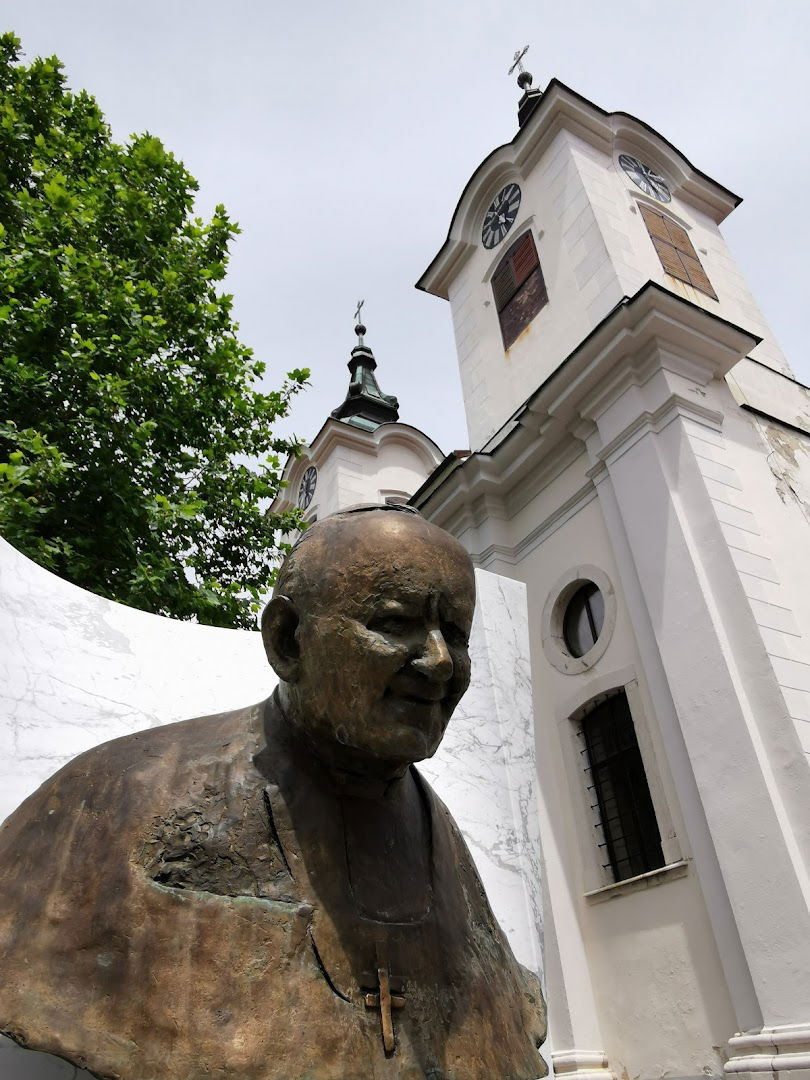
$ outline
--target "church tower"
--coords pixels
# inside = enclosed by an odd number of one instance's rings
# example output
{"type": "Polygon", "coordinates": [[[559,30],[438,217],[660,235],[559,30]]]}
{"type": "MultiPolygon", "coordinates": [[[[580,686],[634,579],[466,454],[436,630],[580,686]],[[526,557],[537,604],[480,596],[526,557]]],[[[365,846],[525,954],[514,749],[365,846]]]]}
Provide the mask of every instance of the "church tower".
{"type": "Polygon", "coordinates": [[[540,93],[521,69],[518,132],[479,164],[461,195],[444,242],[417,286],[450,302],[472,455],[445,459],[410,501],[459,538],[480,566],[525,582],[527,588],[546,894],[546,970],[552,1066],[568,1080],[716,1076],[810,1078],[810,502],[810,393],[792,375],[719,229],[740,200],[645,123],[624,112],[608,112],[554,79],[540,93]]]}
{"type": "MultiPolygon", "coordinates": [[[[608,113],[554,79],[541,95],[524,78],[519,130],[512,141],[494,150],[473,173],[453,215],[447,238],[416,286],[450,301],[472,450],[482,450],[529,395],[555,372],[616,307],[651,282],[762,339],[748,350],[753,360],[783,374],[792,375],[718,227],[741,199],[691,164],[679,150],[644,123],[624,112],[608,113]]],[[[743,394],[749,381],[741,370],[735,375],[743,394]]]]}
{"type": "Polygon", "coordinates": [[[300,457],[290,456],[282,474],[285,486],[271,507],[274,512],[297,506],[305,511],[305,519],[310,522],[358,503],[405,503],[444,458],[437,445],[421,431],[399,421],[398,399],[381,391],[376,375],[377,362],[372,351],[365,342],[366,328],[359,319],[362,302],[358,305],[355,332],[359,341],[352,350],[348,364],[350,380],[344,401],[333,410],[312,442],[304,447],[300,457]]]}

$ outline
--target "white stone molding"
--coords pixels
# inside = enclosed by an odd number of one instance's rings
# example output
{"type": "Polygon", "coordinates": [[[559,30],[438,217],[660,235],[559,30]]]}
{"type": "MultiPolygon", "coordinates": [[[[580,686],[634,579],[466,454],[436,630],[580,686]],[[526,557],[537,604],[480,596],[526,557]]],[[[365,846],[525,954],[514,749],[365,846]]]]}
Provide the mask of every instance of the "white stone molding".
{"type": "Polygon", "coordinates": [[[740,1073],[770,1074],[777,1077],[780,1073],[789,1073],[789,1080],[797,1080],[810,1074],[810,1023],[765,1027],[755,1033],[738,1034],[729,1040],[730,1057],[725,1066],[725,1073],[736,1078],[740,1073]],[[800,1074],[797,1070],[808,1070],[800,1074]]]}
{"type": "Polygon", "coordinates": [[[541,639],[546,656],[556,669],[567,675],[581,674],[591,669],[603,656],[610,642],[616,622],[617,612],[615,589],[607,574],[595,565],[585,564],[566,571],[551,588],[541,616],[541,639]],[[604,603],[604,621],[599,636],[589,651],[580,657],[575,657],[570,653],[564,640],[563,627],[565,612],[569,602],[581,586],[590,582],[594,583],[601,592],[604,603]]]}
{"type": "Polygon", "coordinates": [[[601,903],[622,896],[656,887],[668,881],[687,876],[689,865],[688,860],[680,860],[673,863],[669,863],[648,872],[605,885],[585,893],[585,898],[589,904],[601,903]]]}
{"type": "Polygon", "coordinates": [[[606,1054],[602,1051],[592,1051],[573,1049],[553,1052],[551,1058],[555,1077],[563,1077],[567,1080],[616,1080],[616,1075],[610,1068],[606,1054]]]}

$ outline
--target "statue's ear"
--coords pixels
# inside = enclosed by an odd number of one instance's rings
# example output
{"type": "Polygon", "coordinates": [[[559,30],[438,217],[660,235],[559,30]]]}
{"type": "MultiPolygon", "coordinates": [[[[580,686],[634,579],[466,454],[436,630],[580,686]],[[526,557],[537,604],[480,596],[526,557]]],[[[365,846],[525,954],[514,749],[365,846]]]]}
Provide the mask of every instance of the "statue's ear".
{"type": "Polygon", "coordinates": [[[296,607],[288,597],[278,594],[272,598],[265,608],[261,620],[261,630],[265,649],[269,662],[281,680],[290,684],[298,680],[300,651],[297,632],[299,624],[299,617],[296,607]]]}

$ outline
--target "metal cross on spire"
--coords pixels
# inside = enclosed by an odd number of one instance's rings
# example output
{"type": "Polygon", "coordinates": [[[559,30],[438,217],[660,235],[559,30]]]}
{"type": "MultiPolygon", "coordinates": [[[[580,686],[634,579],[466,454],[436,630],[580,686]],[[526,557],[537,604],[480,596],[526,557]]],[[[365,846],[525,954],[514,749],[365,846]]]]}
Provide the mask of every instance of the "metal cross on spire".
{"type": "Polygon", "coordinates": [[[523,49],[515,52],[513,59],[513,63],[508,72],[509,76],[514,72],[516,68],[522,73],[524,69],[522,62],[523,58],[529,49],[529,45],[526,45],[523,49]]]}
{"type": "Polygon", "coordinates": [[[359,345],[364,345],[364,340],[363,340],[366,329],[361,320],[361,312],[365,302],[364,299],[358,301],[354,316],[356,324],[355,327],[355,333],[357,334],[359,341],[359,345]]]}
{"type": "Polygon", "coordinates": [[[518,72],[517,82],[520,88],[524,90],[531,86],[532,80],[532,76],[529,72],[525,70],[522,61],[530,46],[526,45],[523,49],[515,52],[512,64],[507,74],[511,75],[517,68],[518,72]]]}

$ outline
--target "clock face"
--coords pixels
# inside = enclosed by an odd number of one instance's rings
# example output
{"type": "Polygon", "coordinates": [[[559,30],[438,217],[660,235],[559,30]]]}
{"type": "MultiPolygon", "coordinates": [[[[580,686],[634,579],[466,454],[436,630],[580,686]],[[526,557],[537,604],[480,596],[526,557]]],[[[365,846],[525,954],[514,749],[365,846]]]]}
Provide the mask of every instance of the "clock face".
{"type": "Polygon", "coordinates": [[[317,471],[316,467],[311,465],[305,471],[299,487],[298,498],[298,507],[305,510],[311,503],[316,488],[317,478],[317,471]]]}
{"type": "Polygon", "coordinates": [[[644,164],[634,157],[626,154],[621,154],[618,159],[620,166],[635,184],[646,193],[659,201],[667,203],[671,201],[671,194],[665,180],[648,166],[644,164]]]}
{"type": "Polygon", "coordinates": [[[509,183],[499,192],[486,212],[482,228],[482,241],[485,248],[489,249],[493,248],[503,240],[513,225],[517,215],[521,200],[521,191],[518,185],[514,183],[509,183]]]}

